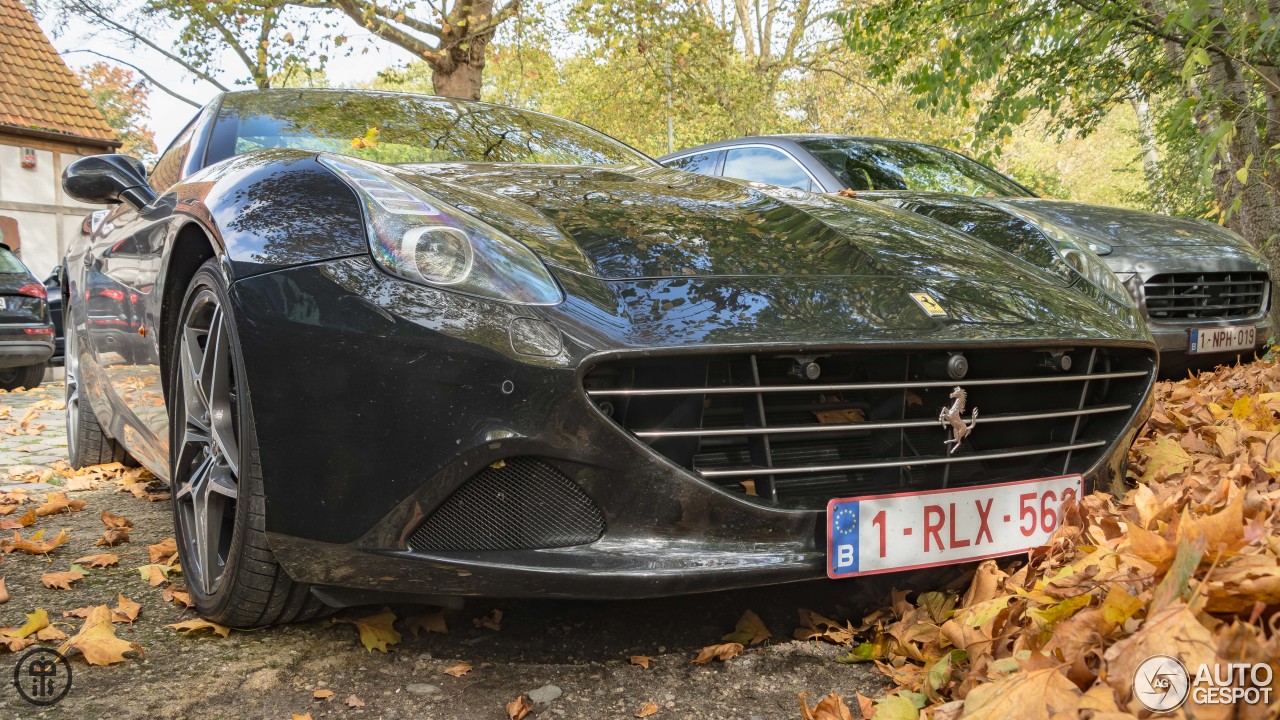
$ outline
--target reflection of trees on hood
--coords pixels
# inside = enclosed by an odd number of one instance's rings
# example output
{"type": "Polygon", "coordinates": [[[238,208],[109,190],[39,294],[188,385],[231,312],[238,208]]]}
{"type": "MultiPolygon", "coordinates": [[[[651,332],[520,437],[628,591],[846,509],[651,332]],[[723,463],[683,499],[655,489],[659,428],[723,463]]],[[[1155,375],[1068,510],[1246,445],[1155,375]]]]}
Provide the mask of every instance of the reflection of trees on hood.
{"type": "Polygon", "coordinates": [[[222,211],[227,217],[218,217],[219,224],[228,230],[225,235],[240,235],[254,239],[254,260],[267,264],[282,265],[308,261],[327,251],[335,256],[348,254],[350,246],[343,238],[364,237],[363,222],[354,193],[337,177],[317,166],[311,157],[287,150],[235,157],[222,167],[218,184],[234,184],[234,188],[223,199],[227,202],[222,211]]]}
{"type": "Polygon", "coordinates": [[[609,164],[645,162],[644,158],[624,146],[581,125],[543,115],[500,106],[426,96],[368,92],[280,91],[228,95],[221,112],[241,123],[236,152],[279,146],[334,152],[386,163],[466,161],[473,162],[532,162],[554,164],[609,164]]]}
{"type": "Polygon", "coordinates": [[[911,305],[906,292],[876,292],[858,287],[845,278],[770,278],[751,280],[728,278],[641,281],[626,284],[619,294],[625,302],[626,311],[638,335],[632,339],[661,344],[741,340],[744,329],[762,338],[794,336],[800,327],[819,335],[824,327],[838,337],[892,327],[926,329],[931,323],[911,305]]]}

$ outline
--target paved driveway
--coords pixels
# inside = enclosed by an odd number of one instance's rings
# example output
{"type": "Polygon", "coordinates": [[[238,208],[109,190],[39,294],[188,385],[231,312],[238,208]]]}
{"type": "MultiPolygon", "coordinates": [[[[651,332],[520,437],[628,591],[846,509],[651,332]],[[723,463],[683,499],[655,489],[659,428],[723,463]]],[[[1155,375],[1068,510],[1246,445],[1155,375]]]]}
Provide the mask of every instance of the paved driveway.
{"type": "MultiPolygon", "coordinates": [[[[51,384],[30,392],[0,394],[0,495],[28,499],[0,519],[11,520],[44,502],[49,490],[86,503],[79,511],[45,516],[20,531],[24,539],[43,529],[47,540],[68,529],[70,541],[45,556],[10,553],[0,563],[10,599],[0,606],[0,626],[18,628],[35,612],[45,609],[56,630],[74,635],[84,622],[63,612],[96,605],[116,606],[122,597],[142,605],[136,621],[115,624],[116,635],[142,648],[120,663],[99,668],[73,656],[74,686],[61,704],[37,714],[8,683],[0,685],[0,717],[107,717],[112,718],[249,717],[282,718],[309,713],[312,718],[506,718],[505,705],[524,693],[542,701],[535,706],[538,718],[631,718],[650,702],[659,709],[653,718],[798,718],[797,694],[805,691],[812,700],[837,691],[856,709],[853,693],[876,694],[886,683],[871,667],[836,662],[849,649],[821,642],[791,640],[799,609],[807,608],[832,617],[857,617],[895,577],[880,585],[823,582],[650,601],[602,602],[470,600],[463,610],[445,612],[448,633],[407,633],[385,653],[364,649],[354,626],[326,619],[288,627],[232,632],[224,639],[206,631],[190,638],[167,627],[196,617],[172,593],[183,588],[180,572],[151,585],[139,570],[153,562],[146,547],[172,537],[171,509],[163,488],[135,470],[76,475],[59,464],[65,448],[61,385],[51,384]],[[727,662],[691,663],[702,647],[719,643],[747,609],[758,613],[773,637],[727,662]],[[42,585],[42,575],[84,567],[86,555],[113,553],[119,561],[105,568],[90,568],[66,590],[42,585]],[[103,511],[131,520],[130,541],[109,548],[95,544],[104,533],[103,511]],[[497,630],[478,623],[495,609],[504,614],[497,630]],[[464,663],[473,668],[460,678],[443,670],[464,663]],[[649,669],[628,662],[630,656],[652,656],[649,669]],[[332,690],[330,699],[314,699],[315,690],[332,690]]],[[[400,631],[409,617],[436,612],[432,607],[392,606],[400,631]]],[[[381,612],[382,606],[345,611],[341,617],[360,618],[381,612]]],[[[0,676],[17,659],[0,648],[0,676]]]]}

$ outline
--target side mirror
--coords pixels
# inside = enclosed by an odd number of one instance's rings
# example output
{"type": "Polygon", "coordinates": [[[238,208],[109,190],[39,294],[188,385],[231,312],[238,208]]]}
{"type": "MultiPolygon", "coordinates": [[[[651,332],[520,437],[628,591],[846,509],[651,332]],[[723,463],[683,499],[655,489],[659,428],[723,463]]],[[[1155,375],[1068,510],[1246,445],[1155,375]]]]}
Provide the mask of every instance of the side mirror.
{"type": "Polygon", "coordinates": [[[125,202],[139,209],[152,203],[158,196],[147,183],[145,166],[135,158],[118,154],[89,156],[76,160],[64,170],[62,181],[64,191],[71,197],[81,202],[95,204],[110,204],[125,202]]]}

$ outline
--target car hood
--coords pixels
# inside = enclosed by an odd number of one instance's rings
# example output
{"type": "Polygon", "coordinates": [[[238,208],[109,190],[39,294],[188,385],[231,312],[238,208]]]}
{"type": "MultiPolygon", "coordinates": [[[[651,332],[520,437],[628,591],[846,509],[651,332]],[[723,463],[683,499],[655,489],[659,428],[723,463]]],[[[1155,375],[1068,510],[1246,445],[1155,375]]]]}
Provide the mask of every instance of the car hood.
{"type": "Polygon", "coordinates": [[[624,280],[665,277],[818,275],[831,276],[912,276],[931,281],[947,279],[994,283],[1058,283],[1057,279],[1011,257],[992,257],[989,246],[911,214],[853,201],[763,185],[747,185],[660,167],[614,167],[489,164],[437,164],[395,167],[402,178],[503,230],[536,251],[549,265],[603,279],[624,280]]]}
{"type": "Polygon", "coordinates": [[[1050,222],[1063,231],[1090,236],[1114,247],[1171,248],[1209,246],[1249,252],[1254,250],[1247,241],[1223,227],[1205,220],[1162,215],[1131,209],[1039,198],[1000,198],[982,200],[988,204],[1009,206],[1040,220],[1050,222]]]}
{"type": "Polygon", "coordinates": [[[929,293],[945,306],[947,323],[971,325],[1017,324],[1059,327],[1066,336],[1088,336],[1081,327],[1112,337],[1144,338],[1139,322],[1124,307],[1107,305],[1065,288],[1060,279],[983,243],[920,216],[876,205],[762,185],[747,185],[661,167],[598,167],[467,163],[391,166],[401,178],[504,231],[534,250],[553,268],[572,296],[588,297],[615,317],[628,317],[635,331],[654,321],[653,333],[670,332],[672,318],[735,302],[743,306],[735,327],[760,326],[752,308],[791,308],[815,312],[814,321],[839,326],[852,316],[882,330],[922,330],[939,326],[910,297],[911,293],[929,293]]]}

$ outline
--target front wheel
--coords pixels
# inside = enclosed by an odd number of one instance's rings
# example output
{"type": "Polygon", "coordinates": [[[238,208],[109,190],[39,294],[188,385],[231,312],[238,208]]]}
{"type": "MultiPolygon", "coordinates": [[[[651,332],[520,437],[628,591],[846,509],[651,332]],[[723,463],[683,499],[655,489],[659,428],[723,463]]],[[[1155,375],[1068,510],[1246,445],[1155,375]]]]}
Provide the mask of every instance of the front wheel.
{"type": "Polygon", "coordinates": [[[43,362],[37,365],[0,369],[0,389],[11,391],[21,388],[31,390],[42,384],[46,366],[43,362]]]}
{"type": "Polygon", "coordinates": [[[251,627],[313,619],[328,609],[304,584],[293,582],[276,561],[265,536],[265,499],[250,403],[245,388],[243,362],[226,285],[215,259],[199,268],[186,291],[172,353],[170,384],[171,480],[176,537],[180,558],[196,608],[204,618],[233,627],[251,627]]]}

